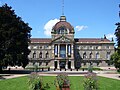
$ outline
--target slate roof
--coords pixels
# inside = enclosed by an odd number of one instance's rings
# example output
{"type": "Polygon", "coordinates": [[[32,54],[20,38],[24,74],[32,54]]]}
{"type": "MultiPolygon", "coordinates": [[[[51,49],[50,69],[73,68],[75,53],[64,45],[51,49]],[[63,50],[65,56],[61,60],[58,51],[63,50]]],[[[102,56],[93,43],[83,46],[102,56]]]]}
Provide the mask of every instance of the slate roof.
{"type": "Polygon", "coordinates": [[[75,40],[74,38],[75,42],[84,42],[82,43],[89,42],[96,42],[94,43],[103,42],[112,42],[110,40],[102,38],[75,38],[75,40]]]}
{"type": "Polygon", "coordinates": [[[49,43],[53,40],[49,38],[31,38],[31,40],[30,38],[31,42],[36,43],[45,43],[43,42],[48,43],[49,43]]]}
{"type": "MultiPolygon", "coordinates": [[[[77,42],[80,43],[78,42],[83,43],[88,43],[86,42],[91,43],[105,42],[109,42],[107,43],[112,42],[110,40],[102,38],[76,38],[74,39],[76,43],[77,42]]],[[[31,38],[31,42],[36,43],[49,43],[53,40],[50,38],[31,38]]]]}

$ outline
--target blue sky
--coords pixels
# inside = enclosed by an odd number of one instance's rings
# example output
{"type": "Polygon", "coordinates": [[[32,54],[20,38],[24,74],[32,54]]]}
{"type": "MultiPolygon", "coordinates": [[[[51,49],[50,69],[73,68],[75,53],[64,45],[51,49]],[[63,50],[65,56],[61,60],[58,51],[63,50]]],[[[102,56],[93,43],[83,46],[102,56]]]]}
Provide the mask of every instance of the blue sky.
{"type": "MultiPolygon", "coordinates": [[[[75,37],[84,38],[100,38],[104,36],[104,33],[110,40],[112,36],[113,37],[114,37],[115,27],[116,29],[115,23],[120,21],[118,14],[118,13],[120,10],[118,6],[120,4],[120,0],[65,0],[64,3],[64,15],[66,16],[68,23],[69,21],[74,28],[75,30],[75,37]]],[[[16,14],[21,17],[25,22],[29,23],[29,26],[32,27],[31,35],[35,38],[49,38],[51,37],[49,33],[50,33],[51,26],[57,22],[62,14],[62,0],[0,0],[0,5],[2,5],[5,3],[7,3],[10,7],[11,5],[13,10],[14,9],[16,14]]]]}

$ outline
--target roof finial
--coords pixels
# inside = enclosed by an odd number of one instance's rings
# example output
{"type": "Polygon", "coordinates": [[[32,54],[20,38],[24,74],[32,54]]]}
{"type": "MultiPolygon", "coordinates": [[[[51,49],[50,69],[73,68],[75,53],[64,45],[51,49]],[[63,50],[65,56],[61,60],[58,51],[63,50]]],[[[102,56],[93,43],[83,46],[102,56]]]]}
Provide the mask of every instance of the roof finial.
{"type": "Polygon", "coordinates": [[[105,33],[104,35],[104,39],[107,39],[105,33]]]}
{"type": "Polygon", "coordinates": [[[64,17],[64,0],[62,0],[62,14],[64,17]]]}

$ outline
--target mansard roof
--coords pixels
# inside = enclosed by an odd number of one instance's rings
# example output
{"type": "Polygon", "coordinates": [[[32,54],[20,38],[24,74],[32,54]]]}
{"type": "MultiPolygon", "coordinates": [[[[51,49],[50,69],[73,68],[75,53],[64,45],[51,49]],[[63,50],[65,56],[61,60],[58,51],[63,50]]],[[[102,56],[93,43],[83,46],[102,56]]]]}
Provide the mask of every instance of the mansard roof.
{"type": "MultiPolygon", "coordinates": [[[[73,40],[77,43],[101,43],[99,42],[104,43],[111,43],[111,41],[107,39],[101,38],[76,38],[73,40]]],[[[52,39],[50,38],[31,38],[30,41],[31,39],[31,43],[48,43],[52,42],[52,39]]],[[[112,41],[112,43],[113,43],[113,42],[112,41]]]]}
{"type": "Polygon", "coordinates": [[[31,39],[31,43],[49,43],[53,40],[52,39],[48,38],[31,38],[30,41],[31,39]]]}
{"type": "Polygon", "coordinates": [[[111,41],[106,38],[107,39],[101,38],[75,38],[75,40],[74,38],[75,42],[86,43],[101,43],[99,42],[104,43],[107,42],[105,43],[110,43],[111,41]]]}

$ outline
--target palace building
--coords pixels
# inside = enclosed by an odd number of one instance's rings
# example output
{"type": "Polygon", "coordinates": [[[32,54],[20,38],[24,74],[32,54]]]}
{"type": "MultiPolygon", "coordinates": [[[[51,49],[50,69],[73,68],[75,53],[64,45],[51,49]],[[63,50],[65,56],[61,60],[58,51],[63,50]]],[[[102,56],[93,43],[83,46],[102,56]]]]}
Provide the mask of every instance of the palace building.
{"type": "Polygon", "coordinates": [[[60,19],[60,21],[55,24],[51,31],[51,38],[31,38],[31,42],[28,48],[31,50],[31,51],[28,57],[29,57],[29,66],[36,64],[40,66],[49,66],[52,68],[64,68],[68,69],[73,68],[78,68],[82,66],[88,66],[91,64],[94,66],[108,66],[109,64],[110,57],[114,52],[114,44],[113,40],[108,40],[105,35],[103,38],[74,38],[74,32],[75,34],[74,27],[68,22],[67,21],[65,16],[61,16],[60,19]]]}

